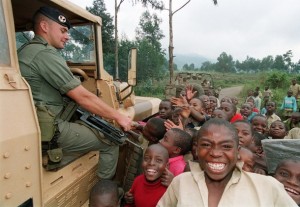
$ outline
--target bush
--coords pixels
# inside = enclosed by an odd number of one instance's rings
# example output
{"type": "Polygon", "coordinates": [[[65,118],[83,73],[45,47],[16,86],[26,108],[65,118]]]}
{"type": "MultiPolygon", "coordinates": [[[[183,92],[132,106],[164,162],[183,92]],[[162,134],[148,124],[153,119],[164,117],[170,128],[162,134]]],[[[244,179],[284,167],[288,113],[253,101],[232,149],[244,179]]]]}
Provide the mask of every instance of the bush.
{"type": "Polygon", "coordinates": [[[287,74],[283,72],[279,72],[277,71],[269,74],[267,79],[266,80],[265,85],[267,85],[271,88],[276,89],[281,88],[285,88],[289,86],[289,82],[290,82],[287,74]]]}

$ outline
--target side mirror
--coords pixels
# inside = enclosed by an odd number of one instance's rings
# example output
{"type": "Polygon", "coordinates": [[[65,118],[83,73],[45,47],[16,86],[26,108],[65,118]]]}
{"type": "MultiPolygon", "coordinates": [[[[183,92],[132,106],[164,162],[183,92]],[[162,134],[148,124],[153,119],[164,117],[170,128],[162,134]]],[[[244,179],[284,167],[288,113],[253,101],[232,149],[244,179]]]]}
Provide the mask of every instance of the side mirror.
{"type": "Polygon", "coordinates": [[[136,84],[136,72],[137,56],[137,48],[133,48],[129,51],[128,58],[128,84],[131,86],[135,86],[136,84]]]}

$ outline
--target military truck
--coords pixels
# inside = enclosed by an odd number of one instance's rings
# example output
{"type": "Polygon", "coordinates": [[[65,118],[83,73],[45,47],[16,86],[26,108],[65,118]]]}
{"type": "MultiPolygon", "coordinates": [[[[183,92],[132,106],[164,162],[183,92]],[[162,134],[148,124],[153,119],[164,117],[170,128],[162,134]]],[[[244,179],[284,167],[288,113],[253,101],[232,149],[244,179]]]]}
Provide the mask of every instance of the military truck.
{"type": "MultiPolygon", "coordinates": [[[[158,112],[159,99],[146,97],[138,97],[134,95],[133,88],[136,83],[136,60],[137,52],[135,48],[130,51],[128,78],[128,83],[116,81],[104,69],[103,62],[102,41],[101,37],[102,25],[101,18],[96,16],[66,0],[0,0],[0,98],[1,102],[0,115],[0,173],[1,177],[0,184],[0,206],[45,206],[49,207],[56,206],[86,206],[90,189],[97,181],[96,170],[99,156],[99,152],[91,152],[74,158],[66,156],[63,160],[65,164],[53,171],[48,171],[42,167],[41,135],[36,112],[29,85],[20,73],[17,54],[17,49],[25,40],[29,40],[32,35],[30,31],[32,27],[32,14],[42,6],[49,6],[57,8],[68,17],[73,27],[70,32],[72,36],[72,29],[78,33],[85,30],[83,34],[85,41],[84,45],[71,37],[70,41],[77,45],[85,46],[89,45],[90,50],[79,56],[71,55],[67,62],[72,72],[82,80],[82,85],[116,110],[131,117],[135,120],[143,120],[158,112]]],[[[124,188],[128,188],[137,172],[137,167],[141,158],[141,149],[125,141],[120,148],[120,157],[115,180],[124,188]]],[[[114,127],[119,127],[111,120],[107,120],[114,127]]],[[[132,142],[140,144],[137,140],[129,137],[132,142]]]]}
{"type": "Polygon", "coordinates": [[[192,72],[180,72],[175,75],[174,83],[166,85],[165,92],[165,97],[168,99],[172,97],[179,97],[183,90],[187,85],[192,85],[194,89],[198,91],[198,96],[202,95],[204,94],[209,96],[212,95],[218,98],[219,96],[220,91],[220,87],[217,88],[214,83],[212,75],[208,73],[192,72]]]}

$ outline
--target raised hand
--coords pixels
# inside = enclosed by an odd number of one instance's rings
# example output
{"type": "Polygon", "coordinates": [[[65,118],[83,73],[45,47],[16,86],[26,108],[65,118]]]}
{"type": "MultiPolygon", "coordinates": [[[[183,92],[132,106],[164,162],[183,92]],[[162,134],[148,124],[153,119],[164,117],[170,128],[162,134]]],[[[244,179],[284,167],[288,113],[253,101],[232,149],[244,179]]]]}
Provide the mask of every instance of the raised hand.
{"type": "Polygon", "coordinates": [[[174,177],[173,173],[172,173],[166,168],[161,177],[161,181],[162,185],[166,186],[167,187],[169,186],[174,177]]]}

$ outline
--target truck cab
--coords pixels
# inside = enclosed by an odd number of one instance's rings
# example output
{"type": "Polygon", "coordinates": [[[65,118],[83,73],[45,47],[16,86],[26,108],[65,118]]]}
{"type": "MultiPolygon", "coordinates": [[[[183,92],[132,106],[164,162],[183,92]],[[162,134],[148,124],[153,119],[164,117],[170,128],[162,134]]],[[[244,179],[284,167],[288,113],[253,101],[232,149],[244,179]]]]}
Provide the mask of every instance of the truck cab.
{"type": "MultiPolygon", "coordinates": [[[[31,20],[34,13],[42,6],[49,6],[59,9],[68,17],[73,27],[70,31],[71,39],[70,43],[81,48],[85,47],[85,50],[76,50],[70,46],[65,50],[61,51],[74,75],[80,78],[84,87],[115,109],[137,121],[146,119],[157,113],[160,100],[156,98],[135,96],[133,89],[136,83],[136,63],[137,51],[133,48],[129,53],[129,59],[128,78],[127,82],[114,81],[112,76],[104,69],[103,63],[102,40],[101,36],[102,26],[101,18],[96,16],[66,0],[0,0],[0,98],[1,102],[0,115],[0,173],[1,177],[0,184],[0,206],[81,206],[86,205],[90,189],[97,182],[96,171],[99,153],[93,152],[83,155],[64,166],[54,171],[47,171],[42,167],[41,138],[40,129],[30,88],[25,79],[21,76],[18,63],[17,50],[21,45],[33,37],[31,20]]],[[[137,149],[129,144],[120,147],[120,157],[116,178],[122,187],[130,185],[134,178],[128,178],[129,173],[137,173],[130,165],[130,158],[137,149]]],[[[115,125],[112,119],[108,121],[115,125]]],[[[140,150],[137,159],[141,157],[140,150]]]]}

